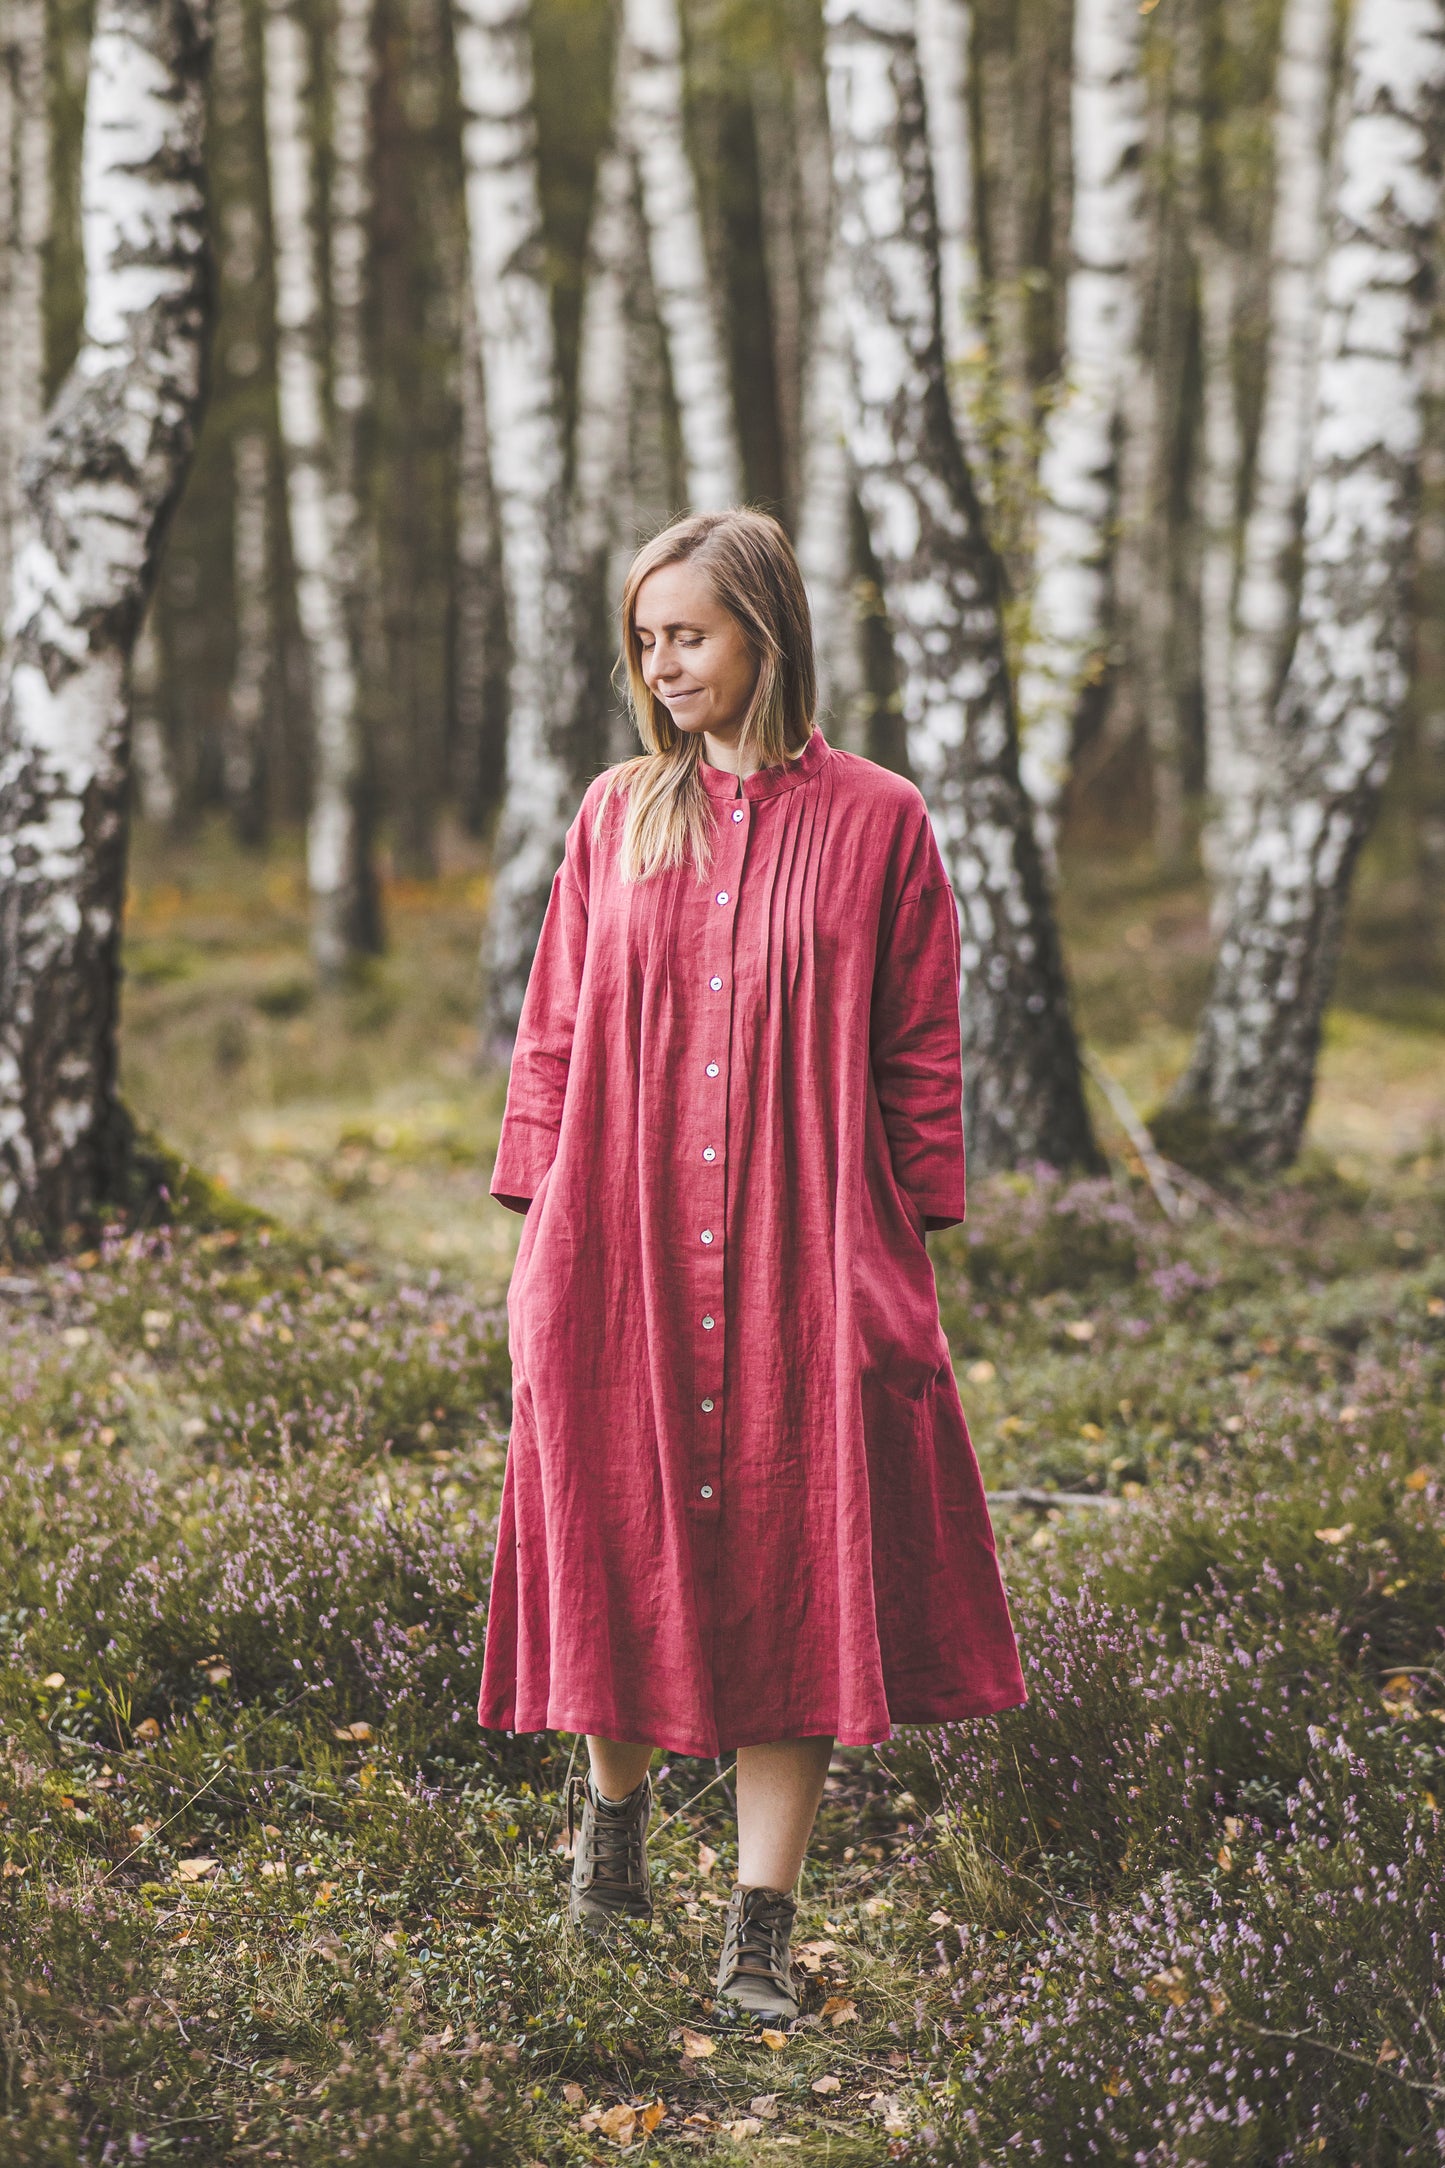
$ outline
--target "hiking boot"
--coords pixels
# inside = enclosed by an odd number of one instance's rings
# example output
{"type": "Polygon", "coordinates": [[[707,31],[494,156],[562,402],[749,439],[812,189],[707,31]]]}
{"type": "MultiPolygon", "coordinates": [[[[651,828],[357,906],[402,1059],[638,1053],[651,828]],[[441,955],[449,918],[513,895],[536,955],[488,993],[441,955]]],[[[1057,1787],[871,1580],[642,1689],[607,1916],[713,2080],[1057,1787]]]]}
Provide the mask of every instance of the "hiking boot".
{"type": "Polygon", "coordinates": [[[618,1920],[651,1920],[653,1908],[645,1845],[652,1804],[652,1787],[648,1775],[623,1801],[613,1804],[600,1797],[590,1776],[573,1779],[568,1789],[568,1837],[575,1840],[569,1909],[570,1923],[586,1934],[603,1934],[618,1920]]]}
{"type": "Polygon", "coordinates": [[[724,1924],[724,1936],[717,1977],[717,1998],[735,2003],[750,2014],[788,2022],[798,2016],[799,2000],[790,1967],[788,1950],[797,1907],[788,1894],[760,1887],[734,1888],[724,1924]]]}

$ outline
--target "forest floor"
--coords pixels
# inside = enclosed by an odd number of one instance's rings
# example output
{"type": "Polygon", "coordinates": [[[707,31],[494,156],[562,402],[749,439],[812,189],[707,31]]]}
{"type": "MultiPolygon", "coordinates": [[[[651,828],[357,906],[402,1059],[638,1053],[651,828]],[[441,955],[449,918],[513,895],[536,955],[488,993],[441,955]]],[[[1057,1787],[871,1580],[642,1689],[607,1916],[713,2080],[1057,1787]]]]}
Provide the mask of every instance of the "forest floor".
{"type": "MultiPolygon", "coordinates": [[[[835,1756],[796,1938],[808,1991],[799,2025],[761,2038],[724,2023],[708,1992],[732,1861],[723,1771],[676,1757],[658,1773],[657,1920],[602,1952],[566,1939],[563,1793],[573,1740],[483,1738],[471,1713],[508,1406],[502,1303],[517,1223],[486,1199],[504,1083],[473,1065],[474,949],[486,883],[463,852],[438,882],[389,886],[390,953],[324,1000],[310,989],[298,867],[282,859],[261,876],[217,842],[141,850],[127,943],[126,1092],[172,1147],[225,1184],[170,1230],[141,1229],[53,1268],[0,1272],[0,2101],[0,2157],[20,2168],[139,2159],[452,2164],[732,2158],[850,2168],[887,2160],[1377,2164],[1445,2159],[1445,1957],[1439,1948],[1445,1748],[1445,1003],[1397,954],[1384,892],[1355,917],[1306,1157],[1291,1180],[1171,1226],[1099,1110],[1112,1176],[977,1183],[966,1227],[932,1239],[945,1321],[989,1488],[1091,1494],[1096,1504],[1001,1504],[996,1520],[1033,1698],[1003,1720],[835,1756]]],[[[1203,898],[1120,861],[1069,869],[1065,918],[1089,1044],[1144,1108],[1180,1062],[1209,962],[1203,898]]]]}

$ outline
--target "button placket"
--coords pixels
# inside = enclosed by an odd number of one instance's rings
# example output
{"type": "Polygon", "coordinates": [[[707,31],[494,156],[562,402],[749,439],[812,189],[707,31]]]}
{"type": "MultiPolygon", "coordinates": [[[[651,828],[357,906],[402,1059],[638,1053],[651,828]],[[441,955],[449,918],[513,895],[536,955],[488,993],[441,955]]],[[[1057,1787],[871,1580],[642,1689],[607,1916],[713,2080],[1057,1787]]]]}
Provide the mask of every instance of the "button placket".
{"type": "Polygon", "coordinates": [[[750,805],[743,799],[719,805],[710,885],[705,895],[700,967],[702,996],[698,1076],[699,1119],[692,1135],[684,1194],[695,1199],[695,1256],[693,1439],[691,1498],[694,1510],[713,1518],[721,1510],[726,1334],[725,1292],[727,1120],[731,1072],[736,916],[748,834],[750,805]]]}

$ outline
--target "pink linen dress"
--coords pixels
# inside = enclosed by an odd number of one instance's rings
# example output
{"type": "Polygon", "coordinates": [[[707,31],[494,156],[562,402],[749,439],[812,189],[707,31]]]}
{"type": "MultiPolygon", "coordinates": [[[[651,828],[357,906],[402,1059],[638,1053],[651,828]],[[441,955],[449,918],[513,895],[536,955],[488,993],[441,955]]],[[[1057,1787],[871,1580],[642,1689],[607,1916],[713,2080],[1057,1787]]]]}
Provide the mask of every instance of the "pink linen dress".
{"type": "Polygon", "coordinates": [[[895,1726],[971,1717],[1021,1703],[1025,1694],[985,1501],[941,1325],[924,1231],[964,1216],[958,915],[921,796],[911,784],[813,733],[797,760],[744,779],[703,764],[715,842],[706,880],[691,865],[625,886],[616,873],[622,802],[597,819],[598,779],[567,834],[521,1016],[491,1192],[526,1217],[508,1300],[515,1396],[478,1715],[489,1728],[586,1732],[702,1757],[754,1743],[832,1733],[843,1743],[881,1742],[895,1726]]]}

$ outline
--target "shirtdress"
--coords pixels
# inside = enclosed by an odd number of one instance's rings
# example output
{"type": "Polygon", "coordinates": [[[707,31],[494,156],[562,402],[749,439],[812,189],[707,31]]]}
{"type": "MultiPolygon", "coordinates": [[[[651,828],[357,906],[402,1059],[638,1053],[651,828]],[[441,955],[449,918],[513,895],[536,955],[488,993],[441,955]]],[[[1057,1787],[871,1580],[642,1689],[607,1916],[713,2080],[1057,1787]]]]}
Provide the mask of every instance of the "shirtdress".
{"type": "Polygon", "coordinates": [[[739,779],[704,762],[715,849],[706,879],[690,864],[628,885],[616,873],[623,801],[596,817],[602,778],[591,785],[565,842],[520,1020],[491,1193],[527,1216],[507,1300],[515,1394],[478,1715],[488,1728],[585,1732],[702,1757],[747,1744],[829,1734],[850,1745],[883,1741],[894,1725],[934,1723],[1002,1710],[1026,1698],[987,1509],[943,1332],[924,1232],[964,1216],[958,914],[921,796],[907,780],[829,745],[816,729],[795,761],[739,779]]]}

